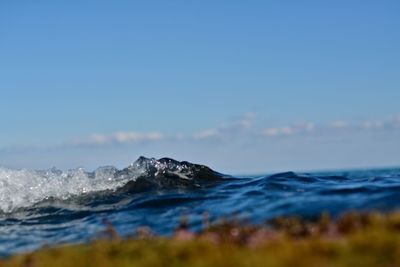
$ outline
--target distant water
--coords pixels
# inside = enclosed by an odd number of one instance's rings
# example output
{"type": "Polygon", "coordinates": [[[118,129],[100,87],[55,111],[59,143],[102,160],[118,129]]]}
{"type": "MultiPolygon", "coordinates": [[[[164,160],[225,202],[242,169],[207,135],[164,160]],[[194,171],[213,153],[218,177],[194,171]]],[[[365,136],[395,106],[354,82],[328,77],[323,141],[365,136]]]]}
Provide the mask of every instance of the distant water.
{"type": "Polygon", "coordinates": [[[46,245],[85,242],[98,235],[105,228],[104,221],[111,222],[121,235],[133,234],[138,226],[150,226],[155,233],[169,235],[178,224],[181,216],[188,216],[190,225],[195,230],[201,228],[202,214],[207,211],[211,219],[234,214],[258,223],[280,215],[296,215],[309,218],[317,217],[321,212],[329,212],[333,217],[349,210],[369,210],[388,211],[400,208],[400,169],[314,173],[300,173],[288,172],[265,176],[235,177],[216,172],[205,166],[165,158],[158,160],[141,157],[127,168],[120,170],[113,167],[102,167],[92,172],[86,172],[82,169],[63,171],[55,169],[36,171],[0,168],[0,255],[8,255],[12,253],[31,250],[46,245]]]}

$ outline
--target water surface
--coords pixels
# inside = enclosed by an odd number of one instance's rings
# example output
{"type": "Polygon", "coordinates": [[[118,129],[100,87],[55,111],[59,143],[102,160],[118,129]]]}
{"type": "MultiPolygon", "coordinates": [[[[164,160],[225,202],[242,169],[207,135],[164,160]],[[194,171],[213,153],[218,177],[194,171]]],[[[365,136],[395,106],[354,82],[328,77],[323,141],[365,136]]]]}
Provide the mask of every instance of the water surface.
{"type": "Polygon", "coordinates": [[[331,172],[317,173],[300,173],[288,172],[270,175],[245,177],[237,177],[218,173],[205,166],[165,158],[158,160],[141,157],[127,168],[120,170],[113,167],[102,167],[92,172],[87,172],[82,169],[64,171],[53,169],[37,171],[0,168],[0,255],[8,255],[12,253],[31,250],[42,246],[76,242],[86,242],[100,234],[105,227],[105,221],[112,223],[120,235],[134,234],[138,226],[150,226],[155,233],[169,235],[178,224],[181,216],[188,215],[190,226],[195,230],[201,228],[202,216],[204,212],[208,213],[211,219],[234,214],[246,218],[256,223],[261,223],[270,218],[282,215],[296,215],[309,218],[317,217],[323,212],[329,212],[333,217],[350,210],[369,211],[388,211],[400,208],[400,169],[331,172]]]}

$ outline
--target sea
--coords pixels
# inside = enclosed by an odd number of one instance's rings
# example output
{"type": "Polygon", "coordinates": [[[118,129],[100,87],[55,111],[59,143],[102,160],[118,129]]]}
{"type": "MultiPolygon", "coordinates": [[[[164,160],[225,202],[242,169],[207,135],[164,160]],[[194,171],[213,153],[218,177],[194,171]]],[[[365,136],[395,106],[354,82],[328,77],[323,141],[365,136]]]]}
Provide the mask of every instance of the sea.
{"type": "Polygon", "coordinates": [[[123,170],[111,166],[101,167],[92,172],[86,171],[81,168],[65,171],[54,168],[46,170],[35,170],[0,168],[0,256],[7,256],[16,253],[31,251],[46,246],[88,242],[102,236],[106,228],[111,225],[121,237],[134,236],[139,227],[148,227],[154,234],[169,236],[184,218],[192,231],[198,231],[202,229],[205,216],[211,221],[223,218],[235,218],[257,224],[262,224],[271,219],[280,216],[296,216],[307,219],[316,219],[322,214],[328,214],[333,218],[350,211],[366,212],[371,211],[386,212],[400,209],[400,168],[300,173],[296,172],[286,172],[273,174],[246,176],[223,174],[202,165],[178,161],[168,158],[157,159],[141,157],[123,170]]]}

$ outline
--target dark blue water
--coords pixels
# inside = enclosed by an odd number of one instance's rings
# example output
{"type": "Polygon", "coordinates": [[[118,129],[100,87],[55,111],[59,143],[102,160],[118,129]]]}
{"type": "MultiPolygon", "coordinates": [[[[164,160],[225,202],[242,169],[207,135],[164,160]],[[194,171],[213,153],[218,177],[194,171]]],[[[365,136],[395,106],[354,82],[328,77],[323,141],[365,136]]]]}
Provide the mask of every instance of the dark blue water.
{"type": "Polygon", "coordinates": [[[182,216],[187,216],[192,230],[200,229],[204,212],[208,213],[211,219],[235,214],[259,224],[273,217],[283,215],[296,215],[309,218],[315,218],[323,212],[329,212],[333,217],[350,210],[368,211],[373,210],[388,211],[400,208],[400,169],[314,173],[297,173],[289,172],[263,176],[245,177],[235,177],[218,173],[205,166],[165,159],[160,160],[140,158],[122,171],[112,167],[104,167],[92,172],[86,172],[81,169],[62,171],[55,169],[39,171],[0,169],[0,255],[8,255],[12,253],[31,250],[42,246],[75,242],[86,242],[100,234],[105,228],[105,221],[111,222],[120,235],[134,234],[137,226],[150,226],[155,233],[169,235],[174,229],[182,216]]]}

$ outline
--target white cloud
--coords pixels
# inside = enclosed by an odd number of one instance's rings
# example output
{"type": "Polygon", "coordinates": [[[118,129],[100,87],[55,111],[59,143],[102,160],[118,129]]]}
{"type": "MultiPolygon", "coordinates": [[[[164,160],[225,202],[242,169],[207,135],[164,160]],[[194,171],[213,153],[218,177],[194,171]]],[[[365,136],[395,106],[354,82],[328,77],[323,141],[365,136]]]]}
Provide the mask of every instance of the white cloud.
{"type": "Polygon", "coordinates": [[[350,124],[344,121],[340,121],[339,119],[339,121],[335,121],[329,124],[331,125],[328,125],[332,128],[337,129],[343,129],[348,127],[349,125],[350,124]]]}
{"type": "Polygon", "coordinates": [[[95,134],[84,140],[73,142],[76,145],[91,145],[96,146],[118,144],[137,144],[151,142],[158,142],[167,140],[177,142],[183,141],[226,140],[244,139],[246,138],[250,139],[260,135],[267,138],[276,137],[288,137],[299,135],[310,135],[312,134],[325,135],[350,132],[353,133],[365,131],[391,130],[400,128],[400,115],[384,120],[375,120],[350,122],[339,120],[326,124],[315,124],[312,122],[308,122],[279,126],[275,127],[269,126],[262,128],[254,127],[256,114],[249,112],[231,122],[223,123],[218,127],[205,129],[191,134],[189,133],[184,134],[178,133],[167,136],[160,132],[149,132],[121,131],[110,134],[95,134]]]}
{"type": "Polygon", "coordinates": [[[244,132],[248,132],[251,130],[256,114],[252,112],[247,112],[241,117],[231,121],[223,123],[218,127],[206,129],[198,132],[192,135],[193,139],[196,140],[218,139],[222,139],[239,134],[244,134],[244,132]]]}
{"type": "Polygon", "coordinates": [[[214,139],[215,139],[221,136],[221,135],[218,129],[208,129],[194,134],[193,137],[193,139],[197,140],[214,139]]]}
{"type": "Polygon", "coordinates": [[[72,143],[78,145],[97,145],[118,144],[128,144],[141,143],[155,141],[161,141],[166,137],[162,133],[156,132],[142,133],[144,132],[117,132],[110,135],[98,134],[94,134],[88,138],[84,140],[79,140],[72,143]]]}
{"type": "Polygon", "coordinates": [[[400,126],[400,116],[395,116],[393,117],[388,119],[374,120],[358,121],[354,122],[336,121],[329,124],[327,128],[329,130],[337,130],[360,131],[372,131],[385,130],[399,128],[400,126]]]}
{"type": "Polygon", "coordinates": [[[238,121],[238,125],[243,129],[250,129],[252,126],[256,116],[256,114],[252,112],[249,112],[245,113],[241,119],[241,120],[238,121]]]}
{"type": "Polygon", "coordinates": [[[291,125],[280,127],[268,127],[262,130],[261,133],[264,136],[268,137],[287,136],[298,134],[310,133],[314,131],[315,127],[314,123],[310,122],[306,122],[308,123],[303,123],[299,124],[291,125]]]}
{"type": "Polygon", "coordinates": [[[161,140],[164,138],[163,134],[162,134],[158,132],[142,133],[138,132],[118,132],[114,134],[114,140],[118,142],[119,143],[138,143],[146,141],[156,141],[161,140]]]}
{"type": "Polygon", "coordinates": [[[95,134],[90,137],[90,141],[97,144],[105,144],[111,142],[111,138],[105,135],[97,134],[95,134]]]}
{"type": "Polygon", "coordinates": [[[285,126],[285,127],[276,128],[272,127],[271,128],[267,128],[262,131],[263,135],[268,136],[272,136],[270,137],[277,136],[292,135],[294,132],[293,128],[289,126],[285,126]]]}
{"type": "Polygon", "coordinates": [[[361,127],[365,129],[380,129],[384,127],[386,123],[382,121],[366,121],[361,124],[361,127]]]}
{"type": "Polygon", "coordinates": [[[392,118],[384,120],[374,120],[366,121],[360,124],[360,128],[367,130],[373,130],[392,129],[399,128],[400,126],[400,115],[396,115],[398,116],[393,116],[392,118]]]}

